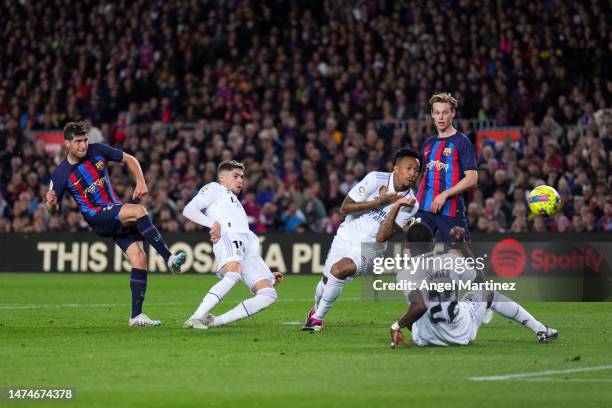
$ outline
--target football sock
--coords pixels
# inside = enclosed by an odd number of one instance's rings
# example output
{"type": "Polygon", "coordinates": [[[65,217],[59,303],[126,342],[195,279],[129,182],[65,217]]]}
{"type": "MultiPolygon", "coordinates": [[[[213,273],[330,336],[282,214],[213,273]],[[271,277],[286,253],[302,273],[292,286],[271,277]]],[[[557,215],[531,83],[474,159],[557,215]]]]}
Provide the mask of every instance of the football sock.
{"type": "Polygon", "coordinates": [[[516,321],[529,328],[535,333],[546,330],[545,326],[534,318],[530,313],[517,303],[505,296],[495,291],[492,305],[492,309],[496,311],[505,317],[516,321]]]}
{"type": "Polygon", "coordinates": [[[131,317],[133,318],[138,315],[142,313],[142,307],[144,300],[146,291],[147,283],[147,271],[142,269],[132,268],[131,272],[130,281],[130,285],[132,296],[132,306],[131,317]]]}
{"type": "Polygon", "coordinates": [[[154,225],[148,215],[144,215],[136,221],[136,226],[141,236],[146,239],[147,242],[156,249],[156,250],[164,259],[166,263],[168,260],[172,254],[165,243],[160,233],[154,225]]]}
{"type": "Polygon", "coordinates": [[[215,317],[210,327],[215,327],[223,325],[251,316],[272,305],[277,300],[277,294],[274,288],[264,288],[257,291],[256,296],[255,296],[244,301],[231,310],[219,316],[215,317]]]}
{"type": "Polygon", "coordinates": [[[231,290],[234,285],[240,281],[240,274],[237,272],[226,272],[221,280],[212,287],[204,297],[201,303],[191,318],[201,319],[216,305],[220,302],[227,293],[231,290]]]}
{"type": "Polygon", "coordinates": [[[318,320],[323,320],[326,315],[335,302],[342,292],[344,281],[340,280],[333,276],[329,276],[327,282],[324,286],[323,292],[317,308],[316,313],[312,316],[318,320]]]}
{"type": "Polygon", "coordinates": [[[315,309],[317,308],[320,302],[321,296],[322,298],[324,287],[325,289],[325,285],[322,278],[318,283],[316,287],[315,294],[315,306],[314,304],[315,309]]]}

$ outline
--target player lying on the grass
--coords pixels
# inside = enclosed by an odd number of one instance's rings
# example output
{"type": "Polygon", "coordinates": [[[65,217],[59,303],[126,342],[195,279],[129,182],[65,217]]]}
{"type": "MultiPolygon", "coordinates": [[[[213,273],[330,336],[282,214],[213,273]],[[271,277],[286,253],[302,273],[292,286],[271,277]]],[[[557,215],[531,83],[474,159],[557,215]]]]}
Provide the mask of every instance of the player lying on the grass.
{"type": "Polygon", "coordinates": [[[183,215],[191,221],[209,228],[215,256],[218,263],[217,275],[221,280],[210,289],[195,312],[184,324],[183,328],[205,329],[224,325],[253,315],[273,304],[277,297],[275,286],[282,281],[282,273],[272,273],[259,254],[259,239],[249,228],[247,216],[237,196],[242,191],[244,176],[244,164],[232,160],[220,163],[218,170],[218,182],[206,184],[184,208],[183,215]],[[217,317],[209,313],[233,287],[241,279],[256,296],[242,302],[233,309],[217,317]]]}
{"type": "Polygon", "coordinates": [[[397,151],[393,161],[393,172],[371,172],[350,190],[341,207],[341,212],[347,216],[335,235],[324,266],[324,275],[317,285],[315,293],[315,305],[309,312],[302,328],[303,331],[322,331],[324,318],[341,293],[345,282],[350,281],[371,266],[374,258],[385,252],[387,240],[401,229],[418,210],[418,205],[412,188],[417,178],[420,166],[420,156],[415,150],[403,148],[397,151]],[[389,213],[393,222],[380,226],[389,213]]]}
{"type": "MultiPolygon", "coordinates": [[[[499,292],[491,291],[476,291],[468,292],[459,300],[457,290],[440,291],[423,288],[404,292],[410,305],[407,313],[391,326],[391,348],[396,349],[400,343],[410,345],[400,330],[405,327],[411,331],[413,342],[419,346],[434,345],[442,346],[455,345],[466,345],[474,341],[487,309],[492,309],[507,318],[515,320],[533,331],[540,343],[547,343],[559,337],[557,331],[542,324],[520,305],[499,292]]],[[[407,247],[410,251],[411,257],[438,258],[438,263],[433,259],[429,262],[421,262],[416,271],[401,270],[398,274],[396,280],[412,282],[419,288],[424,281],[430,289],[446,284],[464,282],[484,282],[484,275],[464,262],[457,262],[460,257],[473,256],[466,242],[460,242],[447,252],[435,256],[432,230],[425,224],[416,222],[408,230],[406,234],[407,247]],[[450,264],[462,267],[462,273],[458,267],[447,269],[443,266],[450,264]]],[[[451,233],[463,241],[463,233],[456,234],[454,229],[451,233]]]]}
{"type": "Polygon", "coordinates": [[[56,213],[65,191],[69,192],[77,202],[85,220],[96,234],[102,237],[112,237],[115,243],[125,252],[132,267],[130,282],[132,294],[132,310],[129,326],[159,326],[161,322],[149,318],[142,310],[147,284],[146,256],[143,247],[143,239],[153,246],[164,259],[172,273],[181,273],[180,267],[185,261],[186,255],[183,251],[173,256],[142,205],[136,204],[122,203],[113,191],[107,171],[107,161],[124,162],[137,182],[131,199],[140,199],[147,195],[148,191],[140,165],[136,158],[119,150],[103,144],[88,144],[86,125],[82,122],[69,122],[64,129],[64,144],[68,155],[52,173],[50,186],[46,196],[46,207],[51,214],[56,213]]]}

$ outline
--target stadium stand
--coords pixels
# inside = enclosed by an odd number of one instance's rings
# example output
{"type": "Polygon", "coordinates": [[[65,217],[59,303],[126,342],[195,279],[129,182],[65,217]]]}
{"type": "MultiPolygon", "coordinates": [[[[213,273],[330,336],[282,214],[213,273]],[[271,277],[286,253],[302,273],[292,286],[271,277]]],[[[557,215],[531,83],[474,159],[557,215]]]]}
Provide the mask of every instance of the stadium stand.
{"type": "MultiPolygon", "coordinates": [[[[233,158],[245,161],[250,182],[243,198],[253,231],[334,232],[342,220],[338,208],[349,188],[369,171],[389,168],[393,151],[405,145],[419,149],[423,140],[434,132],[426,101],[434,91],[450,90],[460,102],[456,125],[473,140],[479,156],[479,186],[469,194],[467,216],[474,232],[612,231],[612,75],[608,1],[448,1],[444,2],[336,1],[92,1],[5,1],[0,20],[0,232],[75,231],[88,229],[72,200],[64,199],[62,217],[49,217],[42,204],[51,173],[62,154],[49,154],[38,132],[61,129],[67,121],[85,119],[92,125],[91,136],[135,155],[142,165],[151,192],[145,203],[157,224],[165,231],[194,231],[197,227],[183,218],[180,210],[201,185],[213,180],[218,161],[233,158]],[[564,199],[564,209],[551,219],[533,218],[526,207],[525,193],[539,183],[554,186],[564,199]],[[519,132],[516,140],[479,137],[480,130],[510,128],[519,132]]],[[[120,166],[114,166],[111,175],[117,194],[128,201],[133,184],[120,166]]]]}

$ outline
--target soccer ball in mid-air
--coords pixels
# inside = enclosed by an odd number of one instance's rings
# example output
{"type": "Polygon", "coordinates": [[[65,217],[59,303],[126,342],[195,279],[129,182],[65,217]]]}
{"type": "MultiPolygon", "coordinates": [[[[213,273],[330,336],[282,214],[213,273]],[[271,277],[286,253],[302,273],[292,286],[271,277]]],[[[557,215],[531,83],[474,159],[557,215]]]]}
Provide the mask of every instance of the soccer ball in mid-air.
{"type": "Polygon", "coordinates": [[[527,200],[531,212],[537,215],[546,216],[552,216],[558,211],[561,206],[561,201],[560,196],[554,188],[546,185],[542,185],[534,188],[529,194],[527,200]]]}

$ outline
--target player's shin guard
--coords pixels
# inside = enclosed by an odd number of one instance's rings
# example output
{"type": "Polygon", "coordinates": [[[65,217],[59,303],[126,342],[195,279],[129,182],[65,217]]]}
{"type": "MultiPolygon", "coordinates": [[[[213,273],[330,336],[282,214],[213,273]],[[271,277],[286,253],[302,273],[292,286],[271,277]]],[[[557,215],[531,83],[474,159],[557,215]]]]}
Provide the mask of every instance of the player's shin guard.
{"type": "Polygon", "coordinates": [[[257,291],[257,295],[242,302],[233,309],[219,316],[215,317],[211,325],[213,327],[221,326],[247,317],[251,316],[272,305],[277,300],[277,294],[274,288],[264,288],[257,291]]]}
{"type": "Polygon", "coordinates": [[[131,317],[133,318],[138,315],[142,313],[142,307],[145,297],[146,290],[147,284],[147,271],[142,269],[132,268],[131,273],[130,281],[130,285],[132,296],[132,306],[131,317]]]}
{"type": "Polygon", "coordinates": [[[340,280],[333,276],[329,276],[327,282],[324,286],[323,292],[317,308],[316,312],[312,317],[318,320],[323,320],[326,315],[337,299],[340,295],[343,289],[344,281],[340,280]]]}
{"type": "Polygon", "coordinates": [[[546,331],[546,327],[538,321],[526,310],[516,302],[498,292],[494,292],[493,304],[491,305],[492,309],[496,311],[505,317],[516,321],[529,328],[535,333],[546,331]]]}
{"type": "Polygon", "coordinates": [[[317,308],[320,302],[321,297],[322,297],[325,286],[325,285],[322,278],[318,283],[316,287],[315,294],[315,306],[314,304],[315,309],[317,308]]]}
{"type": "Polygon", "coordinates": [[[206,314],[216,306],[231,289],[234,285],[240,281],[240,274],[237,272],[226,272],[221,280],[210,289],[203,299],[196,312],[190,317],[194,319],[203,319],[206,314]]]}
{"type": "Polygon", "coordinates": [[[157,252],[161,255],[166,263],[172,254],[165,243],[160,233],[154,225],[148,215],[144,215],[136,221],[136,226],[141,236],[146,239],[149,244],[155,248],[157,252]]]}

